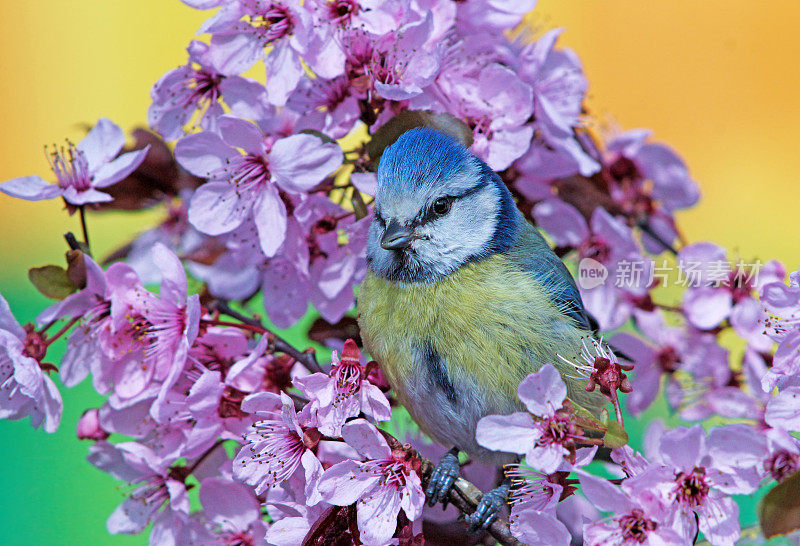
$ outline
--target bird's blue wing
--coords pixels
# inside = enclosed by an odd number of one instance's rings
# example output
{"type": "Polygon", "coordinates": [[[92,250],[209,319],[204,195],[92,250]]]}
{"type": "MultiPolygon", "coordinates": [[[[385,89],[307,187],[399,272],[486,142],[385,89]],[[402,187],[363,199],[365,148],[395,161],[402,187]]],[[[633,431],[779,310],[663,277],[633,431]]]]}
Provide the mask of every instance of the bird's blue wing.
{"type": "Polygon", "coordinates": [[[546,264],[536,263],[529,269],[530,273],[540,280],[551,295],[556,304],[560,306],[565,314],[575,320],[579,326],[588,331],[593,331],[597,329],[596,321],[585,309],[581,296],[570,272],[559,258],[553,254],[555,261],[546,264]],[[547,265],[543,269],[541,265],[547,265]]]}
{"type": "Polygon", "coordinates": [[[515,260],[521,267],[539,280],[565,314],[575,320],[578,326],[590,332],[597,330],[597,324],[593,317],[586,311],[578,288],[570,272],[561,260],[552,250],[546,241],[533,226],[523,220],[520,236],[510,253],[515,260]]]}

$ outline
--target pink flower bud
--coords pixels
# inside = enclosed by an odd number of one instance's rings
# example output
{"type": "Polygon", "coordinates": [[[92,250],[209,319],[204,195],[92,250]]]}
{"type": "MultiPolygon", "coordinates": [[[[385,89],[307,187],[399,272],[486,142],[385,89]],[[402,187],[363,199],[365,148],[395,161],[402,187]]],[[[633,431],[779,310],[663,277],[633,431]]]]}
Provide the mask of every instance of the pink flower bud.
{"type": "Polygon", "coordinates": [[[85,411],[79,420],[77,427],[77,435],[79,439],[100,440],[104,440],[109,437],[109,433],[102,429],[99,420],[99,414],[98,409],[93,408],[85,411]]]}

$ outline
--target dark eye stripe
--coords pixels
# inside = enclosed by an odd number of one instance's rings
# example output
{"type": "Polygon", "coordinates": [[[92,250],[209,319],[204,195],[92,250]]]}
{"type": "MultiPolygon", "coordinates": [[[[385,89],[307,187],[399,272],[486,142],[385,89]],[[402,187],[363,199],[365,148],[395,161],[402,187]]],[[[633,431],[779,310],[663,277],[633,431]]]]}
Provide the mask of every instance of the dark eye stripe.
{"type": "MultiPolygon", "coordinates": [[[[412,223],[412,226],[417,226],[422,225],[440,216],[433,211],[433,204],[437,200],[433,200],[424,210],[419,213],[412,223]]],[[[458,194],[442,196],[438,196],[437,199],[444,197],[449,199],[452,202],[469,196],[479,191],[485,187],[485,182],[480,182],[480,183],[458,194]]]]}

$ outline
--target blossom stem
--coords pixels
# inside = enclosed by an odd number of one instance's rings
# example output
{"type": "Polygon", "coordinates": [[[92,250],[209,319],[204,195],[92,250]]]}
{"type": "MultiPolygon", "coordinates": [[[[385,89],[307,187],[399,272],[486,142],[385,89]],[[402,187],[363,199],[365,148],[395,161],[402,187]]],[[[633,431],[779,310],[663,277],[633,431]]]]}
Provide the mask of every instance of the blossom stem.
{"type": "Polygon", "coordinates": [[[235,327],[244,330],[250,331],[255,333],[264,334],[270,333],[262,327],[256,326],[249,324],[226,321],[215,319],[203,319],[203,322],[209,325],[216,326],[222,326],[235,327]]]}
{"type": "Polygon", "coordinates": [[[44,333],[54,325],[58,320],[59,319],[53,319],[47,323],[39,329],[39,333],[43,334],[44,333]]]}
{"type": "Polygon", "coordinates": [[[225,440],[220,439],[212,446],[203,453],[191,466],[187,468],[187,475],[192,473],[214,450],[224,443],[225,440]]]}
{"type": "Polygon", "coordinates": [[[637,222],[638,227],[651,238],[660,244],[664,249],[669,251],[672,255],[677,255],[677,250],[670,244],[661,237],[650,225],[646,219],[644,219],[637,222]]]}
{"type": "MultiPolygon", "coordinates": [[[[479,504],[482,493],[476,486],[462,478],[458,478],[451,489],[447,500],[463,514],[471,514],[479,504]]],[[[509,523],[498,517],[487,529],[488,533],[501,544],[513,546],[522,546],[522,543],[513,536],[510,531],[509,523]]],[[[421,461],[420,473],[423,478],[423,490],[435,467],[430,460],[420,457],[421,461]]]]}
{"type": "Polygon", "coordinates": [[[616,390],[612,390],[609,397],[615,410],[616,418],[619,424],[624,427],[623,418],[621,408],[616,390]]]}
{"type": "Polygon", "coordinates": [[[46,342],[47,347],[51,344],[67,332],[81,317],[74,317],[57,332],[53,336],[48,338],[46,342]]]}
{"type": "Polygon", "coordinates": [[[295,406],[296,411],[301,411],[309,402],[309,400],[299,395],[283,390],[282,392],[286,393],[293,401],[295,406]]]}
{"type": "Polygon", "coordinates": [[[354,212],[356,211],[349,211],[333,218],[334,221],[337,222],[346,218],[356,213],[354,212]]]}
{"type": "Polygon", "coordinates": [[[87,252],[91,256],[90,248],[90,244],[89,240],[85,214],[85,205],[79,206],[79,211],[80,219],[84,242],[86,246],[87,252]]]}
{"type": "Polygon", "coordinates": [[[666,304],[656,303],[654,301],[654,305],[655,305],[663,310],[683,314],[683,310],[679,307],[666,304]]]}
{"type": "Polygon", "coordinates": [[[227,315],[253,327],[260,328],[259,333],[263,333],[270,336],[273,342],[275,350],[287,354],[305,366],[310,373],[325,373],[316,358],[314,349],[310,348],[302,352],[298,350],[279,336],[265,329],[259,320],[244,315],[234,310],[225,302],[221,300],[215,300],[210,307],[222,314],[227,315]]]}
{"type": "Polygon", "coordinates": [[[81,246],[74,234],[72,232],[68,232],[64,234],[64,238],[68,245],[71,250],[82,250],[81,246]]]}

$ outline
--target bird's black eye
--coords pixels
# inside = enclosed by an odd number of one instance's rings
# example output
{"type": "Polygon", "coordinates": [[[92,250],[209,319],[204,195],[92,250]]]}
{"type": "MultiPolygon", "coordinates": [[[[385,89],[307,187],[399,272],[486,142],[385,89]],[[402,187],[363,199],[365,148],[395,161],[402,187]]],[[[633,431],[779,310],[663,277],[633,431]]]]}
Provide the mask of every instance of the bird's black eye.
{"type": "Polygon", "coordinates": [[[451,200],[444,197],[439,197],[433,204],[432,209],[435,214],[441,216],[446,214],[450,211],[451,205],[451,200]]]}

